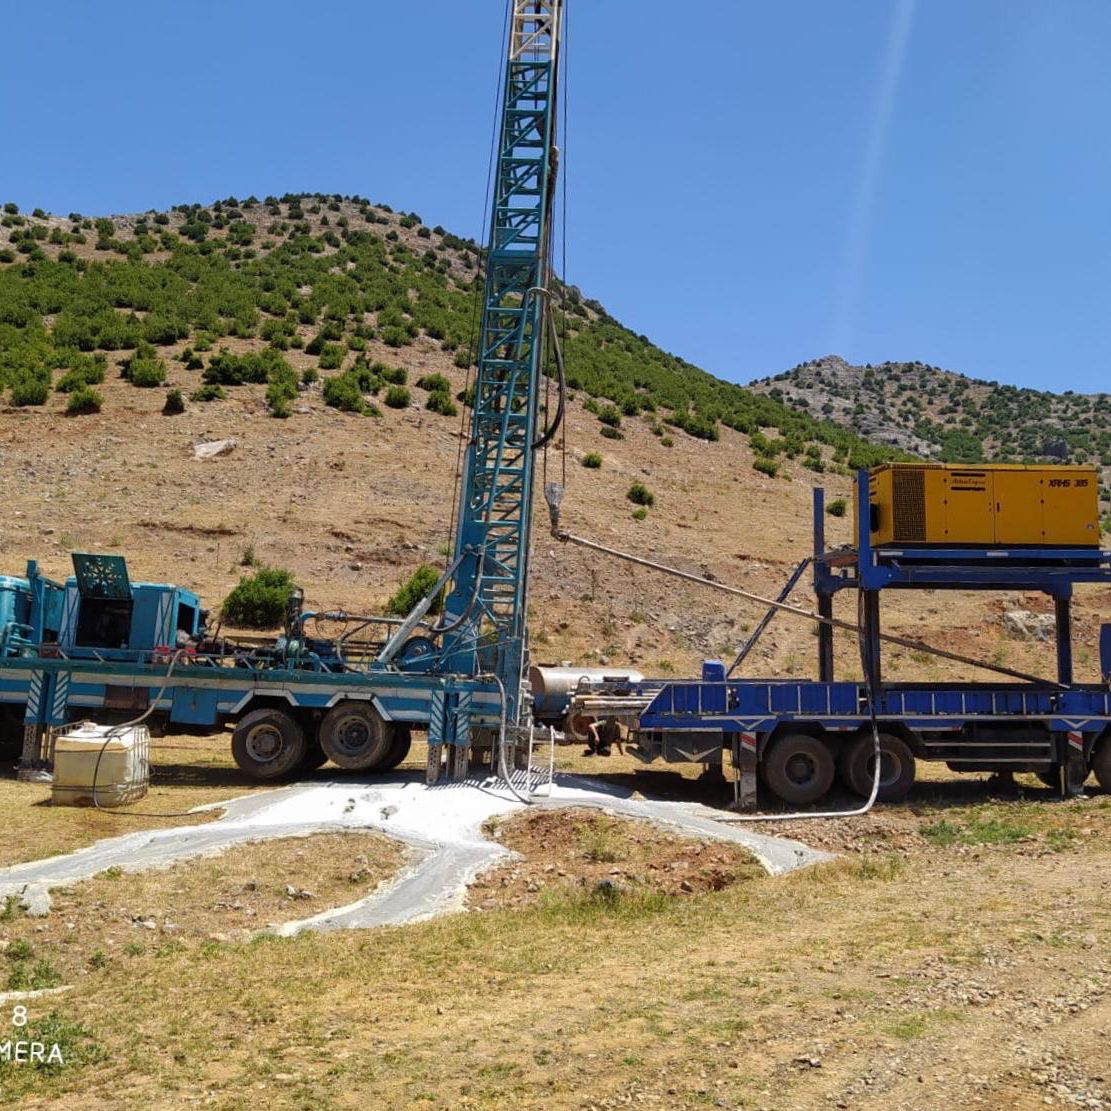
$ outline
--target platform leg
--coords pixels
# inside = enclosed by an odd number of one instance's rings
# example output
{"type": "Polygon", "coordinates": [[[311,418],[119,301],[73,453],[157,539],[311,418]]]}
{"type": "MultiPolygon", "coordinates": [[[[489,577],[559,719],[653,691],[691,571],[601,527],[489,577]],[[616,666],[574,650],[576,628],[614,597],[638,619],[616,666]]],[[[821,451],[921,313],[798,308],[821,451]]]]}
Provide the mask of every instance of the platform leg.
{"type": "MultiPolygon", "coordinates": [[[[818,656],[819,682],[829,683],[834,681],[834,652],[833,627],[831,623],[823,622],[817,626],[818,642],[818,656]]],[[[833,617],[833,601],[832,596],[826,593],[819,593],[817,600],[817,611],[820,616],[828,619],[833,617]]]]}
{"type": "Polygon", "coordinates": [[[465,744],[451,744],[449,748],[449,772],[450,778],[456,781],[462,781],[466,779],[469,771],[469,746],[465,744]]]}
{"type": "Polygon", "coordinates": [[[1068,686],[1073,683],[1072,623],[1071,610],[1071,597],[1055,597],[1055,621],[1058,680],[1061,685],[1068,686]]]}
{"type": "Polygon", "coordinates": [[[741,733],[735,743],[733,752],[737,773],[734,777],[734,801],[731,808],[741,812],[754,812],[758,806],[756,773],[757,765],[757,739],[755,733],[741,733]]]}
{"type": "Polygon", "coordinates": [[[1066,734],[1067,741],[1064,774],[1064,792],[1066,797],[1076,797],[1083,794],[1083,785],[1088,775],[1089,770],[1084,751],[1084,742],[1083,733],[1071,731],[1066,734]]]}
{"type": "Polygon", "coordinates": [[[426,784],[433,787],[438,781],[442,772],[443,750],[443,744],[428,744],[428,752],[426,772],[426,784]]]}

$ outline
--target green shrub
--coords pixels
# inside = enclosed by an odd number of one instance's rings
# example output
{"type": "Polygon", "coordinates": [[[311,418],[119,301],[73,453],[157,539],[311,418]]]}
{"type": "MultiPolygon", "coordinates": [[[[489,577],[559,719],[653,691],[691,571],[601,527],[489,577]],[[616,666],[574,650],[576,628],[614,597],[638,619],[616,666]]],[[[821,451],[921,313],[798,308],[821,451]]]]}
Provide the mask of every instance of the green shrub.
{"type": "Polygon", "coordinates": [[[326,343],[321,347],[319,358],[319,366],[321,370],[338,369],[342,364],[345,353],[344,348],[338,343],[326,343]]]}
{"type": "Polygon", "coordinates": [[[453,360],[455,366],[462,369],[470,368],[474,361],[474,357],[472,352],[466,348],[459,348],[455,353],[453,360]]]}
{"type": "Polygon", "coordinates": [[[671,448],[674,444],[674,440],[671,436],[663,435],[660,440],[661,445],[667,448],[671,448]]]}
{"type": "Polygon", "coordinates": [[[447,391],[437,391],[430,392],[426,402],[426,409],[432,412],[451,417],[458,414],[458,410],[450,395],[447,391]]]}
{"type": "Polygon", "coordinates": [[[310,385],[319,380],[319,373],[317,369],[313,367],[307,367],[302,371],[301,380],[303,384],[310,385]]]}
{"type": "MultiPolygon", "coordinates": [[[[403,616],[408,614],[418,602],[422,600],[434,587],[440,576],[440,572],[429,564],[422,564],[398,590],[391,596],[386,605],[386,610],[389,615],[403,616]]],[[[429,611],[431,615],[439,612],[443,601],[442,593],[434,601],[429,611]]]]}
{"type": "Polygon", "coordinates": [[[638,521],[643,521],[647,516],[647,509],[642,506],[636,510],[631,514],[632,518],[638,521]]]}
{"type": "Polygon", "coordinates": [[[600,430],[600,434],[605,438],[613,440],[623,440],[625,435],[616,428],[609,426],[603,426],[600,430]]]}
{"type": "Polygon", "coordinates": [[[12,405],[18,407],[44,405],[49,395],[50,389],[49,378],[41,375],[27,375],[17,380],[12,386],[10,400],[12,405]]]}
{"type": "Polygon", "coordinates": [[[175,388],[168,390],[162,411],[163,415],[174,415],[186,412],[185,400],[180,389],[175,388]]]}
{"type": "Polygon", "coordinates": [[[210,384],[237,385],[252,383],[268,383],[274,374],[295,373],[279,352],[270,347],[258,352],[252,352],[236,356],[226,349],[222,349],[211,358],[203,376],[203,381],[210,384]]]}
{"type": "Polygon", "coordinates": [[[826,512],[831,516],[840,518],[845,516],[847,508],[847,500],[844,498],[836,498],[827,503],[826,512]]]}
{"type": "Polygon", "coordinates": [[[7,248],[0,249],[0,262],[7,263],[12,263],[15,259],[15,253],[11,250],[7,248]]]}
{"type": "Polygon", "coordinates": [[[396,349],[411,343],[411,338],[406,330],[402,328],[394,326],[389,326],[382,329],[381,340],[387,346],[396,349]]]}
{"type": "Polygon", "coordinates": [[[221,609],[223,619],[233,625],[245,628],[270,629],[280,626],[284,621],[288,596],[295,586],[291,573],[285,569],[263,566],[253,574],[241,577],[238,583],[224,600],[221,609]]]}
{"type": "Polygon", "coordinates": [[[409,390],[405,387],[396,385],[390,387],[385,396],[385,403],[388,407],[396,409],[404,409],[409,406],[411,399],[409,390]]]}
{"type": "Polygon", "coordinates": [[[580,464],[587,469],[600,469],[603,461],[602,456],[596,452],[590,452],[583,456],[580,464]]]}
{"type": "Polygon", "coordinates": [[[763,456],[756,456],[753,461],[753,468],[759,472],[773,478],[777,475],[779,468],[779,464],[773,459],[763,456]]]}
{"type": "Polygon", "coordinates": [[[632,483],[626,495],[627,499],[636,504],[641,506],[650,507],[654,505],[654,494],[642,483],[637,481],[632,483]]]}
{"type": "Polygon", "coordinates": [[[166,370],[164,362],[155,356],[153,349],[148,343],[141,343],[133,356],[123,362],[121,369],[122,376],[137,387],[150,388],[160,386],[165,383],[166,370]]]}
{"type": "Polygon", "coordinates": [[[326,405],[347,412],[364,413],[366,405],[357,381],[351,374],[346,373],[341,375],[330,377],[324,380],[323,389],[323,397],[326,405]]]}
{"type": "Polygon", "coordinates": [[[95,385],[103,382],[106,370],[106,358],[102,355],[90,356],[74,353],[62,364],[70,367],[55,385],[56,392],[69,393],[85,385],[95,385]]]}
{"type": "Polygon", "coordinates": [[[101,394],[90,386],[82,385],[71,392],[67,401],[66,410],[67,415],[74,416],[99,412],[102,408],[103,400],[101,394]]]}
{"type": "Polygon", "coordinates": [[[440,374],[437,373],[423,376],[416,382],[416,386],[431,392],[440,392],[450,394],[451,385],[447,378],[440,374]]]}
{"type": "Polygon", "coordinates": [[[621,414],[614,405],[607,405],[598,412],[598,417],[602,424],[616,429],[620,427],[621,423],[621,414]]]}
{"type": "Polygon", "coordinates": [[[387,383],[397,385],[405,385],[407,381],[407,370],[403,367],[394,367],[392,368],[380,363],[375,363],[371,368],[381,379],[387,383]]]}
{"type": "Polygon", "coordinates": [[[190,395],[190,400],[196,402],[207,402],[217,400],[222,400],[226,398],[226,394],[224,390],[220,385],[214,384],[205,384],[200,387],[190,395]]]}

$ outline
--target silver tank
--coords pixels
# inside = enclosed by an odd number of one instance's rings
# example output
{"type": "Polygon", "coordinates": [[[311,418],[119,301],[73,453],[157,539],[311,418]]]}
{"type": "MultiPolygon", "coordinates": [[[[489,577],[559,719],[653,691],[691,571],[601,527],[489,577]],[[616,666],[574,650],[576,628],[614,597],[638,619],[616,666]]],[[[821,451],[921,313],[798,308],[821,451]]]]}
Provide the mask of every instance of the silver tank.
{"type": "Polygon", "coordinates": [[[635,683],[643,681],[644,675],[635,669],[616,667],[597,668],[593,667],[562,667],[542,665],[532,665],[529,671],[529,679],[534,702],[534,714],[538,720],[554,721],[561,719],[568,709],[571,696],[584,680],[590,684],[613,683],[635,683]]]}

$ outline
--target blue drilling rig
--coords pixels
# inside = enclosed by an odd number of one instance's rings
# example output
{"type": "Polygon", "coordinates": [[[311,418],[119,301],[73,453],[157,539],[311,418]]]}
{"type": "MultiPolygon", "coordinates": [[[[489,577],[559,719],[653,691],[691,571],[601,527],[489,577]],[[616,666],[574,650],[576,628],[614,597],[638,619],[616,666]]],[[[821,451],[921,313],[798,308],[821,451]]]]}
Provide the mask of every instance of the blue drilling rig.
{"type": "MultiPolygon", "coordinates": [[[[269,645],[246,647],[208,637],[198,599],[169,584],[131,583],[122,556],[74,555],[76,574],[63,584],[46,579],[32,560],[24,577],[6,576],[0,583],[0,732],[21,740],[23,769],[49,768],[53,734],[75,715],[151,711],[172,725],[202,729],[234,725],[232,750],[241,768],[255,778],[281,778],[325,763],[358,770],[388,769],[406,756],[412,726],[429,729],[428,779],[465,775],[473,753],[496,764],[531,722],[526,624],[530,526],[536,454],[552,439],[563,414],[562,398],[548,428],[540,431],[540,385],[547,335],[555,346],[548,305],[557,153],[555,142],[563,0],[514,0],[511,5],[470,431],[454,509],[454,555],[434,588],[371,654],[358,658],[342,643],[307,637],[304,623],[317,614],[303,612],[300,596],[292,598],[284,635],[269,645]],[[426,620],[439,598],[447,596],[438,624],[426,620]]],[[[381,620],[367,617],[359,629],[381,620]]]]}

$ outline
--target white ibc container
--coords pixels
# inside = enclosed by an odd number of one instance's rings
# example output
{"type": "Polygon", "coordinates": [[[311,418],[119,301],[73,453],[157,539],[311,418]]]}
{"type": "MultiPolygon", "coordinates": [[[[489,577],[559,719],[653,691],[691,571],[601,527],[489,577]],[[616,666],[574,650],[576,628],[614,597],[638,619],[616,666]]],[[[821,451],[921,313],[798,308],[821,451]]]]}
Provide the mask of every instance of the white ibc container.
{"type": "Polygon", "coordinates": [[[52,801],[54,805],[101,806],[117,806],[134,801],[146,794],[149,784],[149,731],[144,724],[125,728],[98,725],[92,722],[81,722],[55,739],[52,801]]]}

